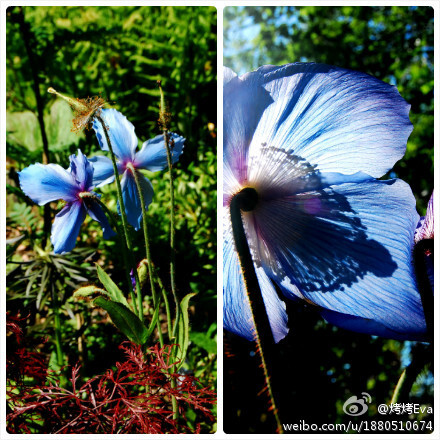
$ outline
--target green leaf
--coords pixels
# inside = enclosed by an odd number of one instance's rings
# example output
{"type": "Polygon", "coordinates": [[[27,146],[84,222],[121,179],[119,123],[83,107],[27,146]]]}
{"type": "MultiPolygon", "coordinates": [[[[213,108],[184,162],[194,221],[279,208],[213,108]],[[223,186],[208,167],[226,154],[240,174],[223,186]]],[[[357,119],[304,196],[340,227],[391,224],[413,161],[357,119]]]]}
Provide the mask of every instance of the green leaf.
{"type": "Polygon", "coordinates": [[[189,300],[197,293],[190,293],[183,298],[180,304],[180,311],[181,315],[179,320],[178,329],[178,339],[177,341],[178,345],[177,358],[181,360],[176,367],[176,371],[181,367],[185,360],[188,347],[189,343],[189,321],[188,310],[189,300]]]}
{"type": "Polygon", "coordinates": [[[150,323],[149,328],[148,326],[147,338],[147,340],[154,330],[155,329],[159,314],[160,304],[160,303],[158,300],[156,307],[156,308],[153,314],[152,320],[150,323]]]}
{"type": "Polygon", "coordinates": [[[98,265],[96,265],[98,277],[101,282],[107,291],[109,296],[112,300],[120,303],[130,309],[130,307],[126,299],[121,291],[106,272],[98,265]]]}
{"type": "Polygon", "coordinates": [[[36,114],[30,111],[26,111],[22,112],[7,112],[7,139],[9,143],[18,148],[25,148],[31,151],[40,150],[42,146],[41,132],[38,124],[38,120],[36,114]]]}
{"type": "Polygon", "coordinates": [[[101,296],[94,300],[95,304],[107,311],[112,321],[119,330],[126,335],[128,339],[137,344],[145,344],[149,335],[147,328],[133,312],[124,305],[119,302],[108,300],[101,296]]]}
{"type": "Polygon", "coordinates": [[[216,333],[216,329],[217,327],[215,322],[210,327],[207,332],[197,332],[191,331],[191,342],[207,351],[210,354],[214,354],[217,352],[216,333]]]}

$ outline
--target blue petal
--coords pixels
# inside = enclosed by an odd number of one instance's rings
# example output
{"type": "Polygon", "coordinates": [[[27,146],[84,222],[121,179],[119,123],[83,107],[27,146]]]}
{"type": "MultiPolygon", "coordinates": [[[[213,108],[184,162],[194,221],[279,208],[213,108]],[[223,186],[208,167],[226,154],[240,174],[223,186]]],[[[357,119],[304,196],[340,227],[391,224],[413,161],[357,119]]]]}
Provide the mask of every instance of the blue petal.
{"type": "Polygon", "coordinates": [[[77,194],[80,190],[71,173],[70,173],[60,166],[53,164],[44,165],[37,163],[26,168],[19,173],[20,186],[24,193],[39,205],[43,205],[49,202],[62,199],[68,202],[76,201],[77,194]]]}
{"type": "Polygon", "coordinates": [[[108,239],[116,235],[116,233],[112,230],[110,226],[107,218],[99,204],[93,201],[87,201],[86,204],[87,211],[91,218],[99,223],[103,230],[103,238],[108,239]]]}
{"type": "MultiPolygon", "coordinates": [[[[135,180],[130,170],[126,170],[123,175],[121,182],[123,198],[128,221],[136,230],[140,229],[142,217],[142,210],[138,193],[135,180]]],[[[145,203],[146,208],[147,210],[150,203],[151,203],[154,192],[151,182],[147,179],[139,172],[136,173],[139,179],[145,203]]]]}
{"type": "MultiPolygon", "coordinates": [[[[108,130],[110,139],[115,154],[122,162],[132,161],[137,147],[137,139],[134,126],[127,119],[123,114],[114,109],[103,109],[101,112],[101,116],[105,123],[108,130]]],[[[109,151],[107,142],[104,131],[100,122],[95,118],[93,122],[93,128],[97,136],[99,144],[104,151],[109,151]]]]}
{"type": "Polygon", "coordinates": [[[413,273],[411,252],[414,232],[418,219],[412,194],[408,185],[401,181],[371,181],[346,183],[301,194],[285,195],[260,202],[255,211],[245,214],[250,245],[254,250],[257,263],[263,265],[268,276],[291,292],[292,297],[301,297],[325,309],[374,321],[407,339],[421,339],[426,331],[424,316],[413,273]],[[296,286],[297,290],[291,290],[288,285],[296,286]]]}
{"type": "Polygon", "coordinates": [[[225,191],[232,194],[238,186],[247,180],[247,160],[248,148],[263,112],[273,101],[269,94],[261,85],[265,75],[252,73],[239,78],[229,69],[224,69],[223,111],[224,163],[223,167],[225,191]]]}
{"type": "MultiPolygon", "coordinates": [[[[226,215],[226,223],[224,229],[223,264],[224,290],[223,299],[224,297],[224,328],[233,332],[249,340],[254,340],[254,325],[248,298],[245,288],[240,266],[233,241],[231,227],[229,223],[229,215],[226,215]]],[[[286,336],[288,332],[287,321],[287,316],[284,303],[279,298],[271,282],[260,266],[256,271],[269,319],[275,342],[278,342],[286,336]]]]}
{"type": "MultiPolygon", "coordinates": [[[[94,156],[88,160],[92,163],[94,172],[93,173],[93,186],[99,187],[111,183],[115,180],[113,165],[111,159],[105,156],[94,156]]],[[[121,170],[118,171],[121,172],[121,170]]]]}
{"type": "Polygon", "coordinates": [[[69,170],[72,174],[77,184],[81,191],[90,191],[93,187],[93,167],[89,162],[86,156],[78,149],[78,155],[71,155],[69,159],[70,159],[70,166],[69,170]]]}
{"type": "MultiPolygon", "coordinates": [[[[258,126],[254,132],[249,154],[257,155],[262,145],[283,149],[303,158],[322,172],[337,172],[345,174],[352,174],[360,171],[375,177],[383,176],[405,153],[407,140],[412,130],[412,125],[408,117],[409,106],[394,87],[368,75],[362,73],[320,64],[304,63],[286,65],[277,69],[265,67],[243,77],[242,82],[262,81],[260,76],[264,73],[263,87],[273,101],[265,110],[258,122],[258,126]]],[[[227,128],[234,131],[233,135],[243,138],[246,131],[238,125],[227,128]]],[[[263,94],[263,98],[256,98],[254,105],[267,98],[263,94]]],[[[234,96],[230,95],[228,99],[234,101],[234,96]]],[[[249,122],[239,120],[240,124],[249,122]]]]}
{"type": "MultiPolygon", "coordinates": [[[[374,320],[336,312],[329,310],[322,310],[321,313],[322,317],[327,321],[332,324],[347,330],[378,336],[391,339],[402,340],[408,339],[407,335],[394,331],[382,324],[374,320]]],[[[422,334],[411,334],[411,340],[427,341],[426,334],[422,334]]]]}
{"type": "MultiPolygon", "coordinates": [[[[145,169],[154,172],[162,170],[168,166],[166,149],[163,135],[159,135],[145,142],[144,143],[140,151],[136,153],[133,165],[137,168],[145,169]]],[[[182,153],[185,139],[182,137],[174,133],[169,133],[172,149],[172,164],[176,163],[182,153]]]]}
{"type": "Polygon", "coordinates": [[[79,231],[86,215],[86,209],[80,201],[76,201],[68,204],[57,214],[53,223],[51,235],[51,241],[54,247],[54,253],[60,254],[58,253],[70,252],[75,246],[79,231]]]}

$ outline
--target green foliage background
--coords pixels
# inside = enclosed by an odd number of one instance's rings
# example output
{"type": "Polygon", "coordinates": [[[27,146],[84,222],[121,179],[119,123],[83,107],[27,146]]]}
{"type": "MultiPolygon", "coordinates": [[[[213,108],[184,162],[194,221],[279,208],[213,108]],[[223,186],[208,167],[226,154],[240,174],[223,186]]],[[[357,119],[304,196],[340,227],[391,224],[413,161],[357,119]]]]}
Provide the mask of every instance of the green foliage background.
{"type": "MultiPolygon", "coordinates": [[[[47,92],[49,86],[69,96],[83,98],[100,95],[134,124],[140,143],[161,133],[157,124],[159,104],[157,81],[161,80],[172,117],[171,130],[186,138],[184,153],[175,167],[177,232],[176,241],[178,292],[181,298],[189,292],[198,293],[191,308],[191,323],[194,336],[187,367],[213,386],[215,374],[216,270],[216,93],[216,9],[211,7],[128,7],[86,6],[64,7],[8,7],[7,14],[7,191],[8,256],[15,261],[26,261],[36,256],[43,236],[42,210],[19,192],[17,172],[30,164],[43,161],[44,131],[48,141],[49,162],[68,168],[68,157],[80,148],[89,157],[101,151],[93,131],[77,134],[71,132],[72,113],[68,105],[47,92]]],[[[47,319],[31,321],[34,330],[50,331],[51,307],[56,301],[71,313],[63,316],[65,349],[72,364],[78,355],[74,338],[84,337],[89,362],[84,371],[90,375],[112,363],[114,346],[121,339],[111,331],[103,331],[87,309],[82,310],[85,325],[75,333],[75,314],[83,307],[69,300],[75,288],[86,280],[95,281],[97,277],[90,262],[97,261],[108,270],[116,281],[123,282],[121,254],[116,240],[104,241],[98,224],[88,218],[82,228],[76,252],[88,247],[91,252],[75,260],[76,280],[68,270],[52,290],[46,272],[32,273],[8,264],[9,309],[27,312],[47,319]],[[102,350],[107,350],[108,356],[102,356],[102,350]]],[[[152,241],[152,256],[168,289],[169,285],[169,190],[167,173],[148,174],[155,190],[155,196],[149,210],[149,230],[152,241]]],[[[112,210],[116,212],[114,187],[102,191],[112,210]]],[[[56,261],[58,270],[70,266],[65,260],[56,261]]],[[[141,245],[135,249],[138,261],[144,257],[141,245]]],[[[133,242],[143,244],[143,235],[140,231],[133,242]]],[[[51,216],[58,206],[53,202],[51,216]]]]}
{"type": "MultiPolygon", "coordinates": [[[[410,118],[415,128],[409,139],[406,156],[393,168],[391,176],[401,178],[409,183],[416,197],[419,212],[423,215],[433,188],[434,175],[433,112],[434,107],[433,94],[434,75],[433,58],[433,9],[429,7],[366,7],[346,6],[330,7],[308,6],[280,6],[274,7],[251,6],[247,7],[227,7],[224,11],[224,64],[240,75],[266,64],[280,65],[295,62],[320,62],[365,72],[397,86],[400,93],[411,105],[410,118]]],[[[382,339],[344,331],[326,324],[312,311],[300,309],[288,302],[290,334],[278,345],[277,374],[273,379],[279,391],[278,397],[283,423],[297,423],[301,420],[311,423],[329,423],[348,422],[351,418],[343,414],[342,407],[348,397],[367,392],[373,397],[373,403],[365,417],[369,420],[387,420],[377,415],[377,404],[390,402],[392,392],[402,370],[414,356],[409,353],[415,344],[382,339]]],[[[267,410],[268,406],[266,394],[255,397],[262,388],[261,374],[254,358],[254,346],[228,333],[225,336],[225,432],[275,432],[273,417],[267,410]]],[[[414,385],[409,401],[432,405],[432,374],[426,370],[414,385]]]]}

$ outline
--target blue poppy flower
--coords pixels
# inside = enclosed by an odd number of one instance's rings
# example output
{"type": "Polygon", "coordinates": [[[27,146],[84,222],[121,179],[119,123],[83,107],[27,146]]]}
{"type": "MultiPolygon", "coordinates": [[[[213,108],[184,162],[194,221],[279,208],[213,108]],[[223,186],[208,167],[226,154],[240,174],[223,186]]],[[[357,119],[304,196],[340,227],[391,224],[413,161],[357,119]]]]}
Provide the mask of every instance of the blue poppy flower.
{"type": "MultiPolygon", "coordinates": [[[[142,210],[134,177],[131,170],[126,167],[130,162],[138,174],[146,207],[151,203],[154,192],[150,181],[137,170],[144,169],[154,172],[162,170],[168,166],[165,143],[163,135],[159,135],[143,143],[142,148],[136,152],[138,142],[134,126],[121,113],[114,109],[103,109],[100,115],[107,127],[114,154],[118,159],[117,165],[119,174],[122,174],[121,184],[124,203],[128,221],[137,231],[140,227],[142,216],[142,210]]],[[[115,178],[112,162],[110,158],[103,156],[97,156],[90,159],[93,163],[95,171],[93,181],[97,187],[113,182],[115,178]]],[[[170,133],[170,139],[173,145],[172,152],[172,162],[176,163],[182,153],[185,139],[174,133],[170,133]]],[[[109,150],[103,128],[100,122],[95,118],[93,124],[100,146],[105,152],[109,150]]]]}
{"type": "Polygon", "coordinates": [[[71,251],[75,246],[79,231],[87,212],[93,220],[98,221],[103,229],[104,238],[109,238],[115,234],[110,227],[107,218],[98,203],[90,198],[82,198],[81,193],[93,191],[93,167],[79,149],[78,156],[70,155],[70,166],[67,170],[56,164],[43,165],[39,163],[31,165],[19,172],[19,179],[21,188],[25,194],[35,202],[41,205],[57,200],[62,200],[66,202],[65,206],[56,216],[52,226],[51,241],[57,254],[71,251]]]}
{"type": "Polygon", "coordinates": [[[419,219],[410,187],[400,179],[378,180],[405,154],[407,138],[413,129],[408,117],[410,107],[393,87],[366,74],[321,64],[297,63],[280,67],[265,66],[239,77],[229,69],[224,70],[224,215],[224,327],[248,339],[253,340],[253,321],[233,240],[229,209],[231,198],[245,187],[255,188],[259,199],[253,210],[241,214],[274,339],[276,343],[288,333],[286,306],[277,293],[287,298],[302,301],[316,308],[327,321],[347,329],[397,339],[425,340],[426,326],[411,260],[414,233],[419,219]]]}

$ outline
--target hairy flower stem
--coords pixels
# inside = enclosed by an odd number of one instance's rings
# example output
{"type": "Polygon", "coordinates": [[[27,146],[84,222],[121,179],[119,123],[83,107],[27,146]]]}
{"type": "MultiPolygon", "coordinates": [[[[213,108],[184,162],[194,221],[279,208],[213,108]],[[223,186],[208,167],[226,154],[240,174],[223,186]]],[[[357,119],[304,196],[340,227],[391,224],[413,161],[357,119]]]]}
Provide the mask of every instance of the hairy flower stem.
{"type": "Polygon", "coordinates": [[[242,273],[254,323],[255,333],[255,340],[257,344],[257,350],[259,354],[272,410],[275,417],[278,433],[283,433],[283,430],[275,400],[271,382],[271,367],[270,363],[271,355],[274,350],[274,344],[272,332],[263,299],[246,236],[243,223],[242,214],[242,210],[248,211],[249,201],[252,205],[254,200],[252,192],[249,198],[248,188],[232,197],[230,205],[230,213],[234,240],[236,249],[238,254],[242,273]]]}
{"type": "MultiPolygon", "coordinates": [[[[96,115],[97,120],[99,121],[103,129],[107,142],[113,166],[117,190],[117,195],[120,208],[123,227],[122,235],[126,242],[128,253],[130,257],[130,263],[135,279],[137,298],[141,298],[139,302],[142,306],[142,295],[137,268],[134,262],[132,244],[129,235],[129,228],[122,194],[122,190],[115,156],[108,132],[108,128],[100,115],[96,115]]],[[[133,303],[134,307],[138,314],[140,320],[143,321],[143,308],[137,309],[136,302],[133,303]]],[[[125,268],[129,273],[129,267],[125,268]]]]}
{"type": "Polygon", "coordinates": [[[126,244],[124,241],[124,232],[121,228],[119,224],[115,219],[112,213],[96,194],[88,192],[83,192],[78,195],[82,198],[90,198],[99,204],[104,211],[110,219],[110,220],[117,231],[118,239],[120,242],[124,261],[127,286],[129,290],[136,314],[138,314],[138,310],[136,306],[136,302],[132,286],[132,283],[129,270],[128,269],[130,265],[128,260],[126,244]]]}
{"type": "Polygon", "coordinates": [[[175,322],[172,336],[175,337],[177,333],[180,314],[180,308],[176,290],[175,277],[175,228],[174,205],[174,188],[173,175],[172,158],[169,134],[168,132],[169,116],[166,110],[164,93],[160,83],[159,82],[160,100],[160,105],[159,120],[163,133],[166,149],[169,172],[170,198],[170,275],[171,287],[176,309],[175,322]]]}
{"type": "MultiPolygon", "coordinates": [[[[159,307],[159,303],[156,292],[155,287],[155,282],[153,270],[152,266],[152,262],[150,250],[148,230],[147,217],[147,210],[145,204],[144,196],[137,172],[131,163],[127,165],[127,169],[131,172],[134,178],[138,193],[142,211],[142,217],[144,237],[146,251],[146,255],[148,271],[150,281],[150,285],[153,301],[154,308],[159,307]]],[[[158,319],[157,323],[157,327],[159,338],[160,345],[162,348],[164,344],[160,321],[158,319]]]]}

